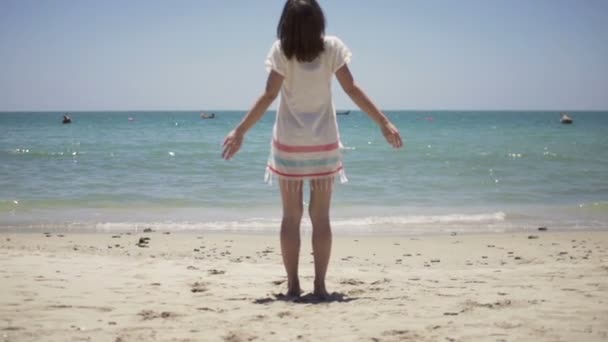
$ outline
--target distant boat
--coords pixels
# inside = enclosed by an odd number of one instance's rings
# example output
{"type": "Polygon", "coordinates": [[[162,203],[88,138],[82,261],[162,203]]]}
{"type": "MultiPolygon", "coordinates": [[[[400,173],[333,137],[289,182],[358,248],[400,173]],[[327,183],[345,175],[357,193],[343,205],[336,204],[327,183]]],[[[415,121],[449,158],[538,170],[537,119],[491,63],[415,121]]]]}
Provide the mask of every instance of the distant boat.
{"type": "Polygon", "coordinates": [[[209,114],[205,113],[201,113],[200,115],[201,119],[211,119],[215,118],[215,113],[211,113],[209,114]]]}
{"type": "Polygon", "coordinates": [[[569,116],[567,114],[563,113],[561,117],[560,122],[563,124],[571,124],[573,123],[573,119],[569,116]]]}
{"type": "Polygon", "coordinates": [[[62,124],[68,124],[72,123],[72,122],[71,118],[67,115],[63,115],[62,124]]]}
{"type": "Polygon", "coordinates": [[[344,111],[340,112],[335,113],[338,115],[349,115],[350,111],[344,111]]]}

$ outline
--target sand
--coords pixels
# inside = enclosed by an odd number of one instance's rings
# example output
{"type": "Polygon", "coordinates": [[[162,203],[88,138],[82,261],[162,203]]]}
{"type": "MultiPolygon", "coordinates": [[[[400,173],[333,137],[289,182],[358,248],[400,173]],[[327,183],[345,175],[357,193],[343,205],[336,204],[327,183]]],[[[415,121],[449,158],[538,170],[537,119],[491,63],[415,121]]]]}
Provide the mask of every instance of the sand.
{"type": "Polygon", "coordinates": [[[300,267],[304,296],[296,302],[286,300],[279,294],[285,291],[285,280],[277,236],[148,232],[127,234],[39,233],[0,233],[0,341],[413,341],[608,341],[608,232],[536,232],[474,235],[410,236],[336,236],[328,277],[328,290],[334,293],[329,302],[318,302],[311,296],[313,268],[309,236],[304,236],[300,267]]]}

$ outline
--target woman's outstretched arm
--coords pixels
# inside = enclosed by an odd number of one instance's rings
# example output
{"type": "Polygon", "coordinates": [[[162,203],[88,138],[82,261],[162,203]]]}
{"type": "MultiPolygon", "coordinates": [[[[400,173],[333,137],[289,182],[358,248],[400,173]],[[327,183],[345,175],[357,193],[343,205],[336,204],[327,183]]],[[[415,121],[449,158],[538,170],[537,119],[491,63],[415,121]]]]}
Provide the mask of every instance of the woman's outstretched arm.
{"type": "Polygon", "coordinates": [[[268,77],[265,90],[239,124],[226,137],[223,144],[223,150],[222,157],[225,159],[230,159],[237,153],[241,146],[246,132],[261,118],[268,108],[276,98],[280,91],[283,80],[283,76],[274,71],[271,71],[268,77]]]}
{"type": "Polygon", "coordinates": [[[353,100],[358,107],[369,115],[380,127],[385,138],[393,147],[398,148],[402,146],[403,144],[399,131],[382,112],[378,109],[361,88],[356,84],[352,75],[347,65],[345,64],[339,69],[335,73],[338,80],[345,93],[353,100]]]}

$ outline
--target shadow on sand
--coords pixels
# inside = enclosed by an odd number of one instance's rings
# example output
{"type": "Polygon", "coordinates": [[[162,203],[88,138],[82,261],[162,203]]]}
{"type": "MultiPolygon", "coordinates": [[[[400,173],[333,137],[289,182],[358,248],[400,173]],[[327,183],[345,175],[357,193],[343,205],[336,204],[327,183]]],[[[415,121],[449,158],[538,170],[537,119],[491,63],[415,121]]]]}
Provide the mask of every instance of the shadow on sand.
{"type": "Polygon", "coordinates": [[[285,302],[289,302],[301,304],[311,304],[334,303],[345,303],[353,301],[359,299],[349,297],[343,293],[333,292],[327,297],[323,298],[315,296],[311,293],[301,296],[288,296],[281,293],[277,294],[273,294],[269,297],[255,299],[253,302],[255,304],[268,304],[280,301],[285,302]]]}

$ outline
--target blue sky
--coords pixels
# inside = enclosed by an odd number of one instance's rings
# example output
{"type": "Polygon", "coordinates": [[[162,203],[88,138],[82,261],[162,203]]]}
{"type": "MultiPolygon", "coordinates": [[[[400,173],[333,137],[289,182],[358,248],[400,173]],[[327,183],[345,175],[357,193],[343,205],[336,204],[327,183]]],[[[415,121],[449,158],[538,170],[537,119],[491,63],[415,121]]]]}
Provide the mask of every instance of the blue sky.
{"type": "MultiPolygon", "coordinates": [[[[283,0],[202,0],[190,1],[132,0],[128,1],[106,0],[0,0],[0,110],[188,110],[247,109],[263,89],[266,75],[263,62],[275,35],[276,24],[283,4],[283,0]]],[[[442,1],[370,0],[320,1],[328,21],[327,33],[341,37],[354,53],[350,67],[357,81],[380,107],[386,109],[507,109],[608,110],[608,1],[600,0],[478,0],[442,1]]],[[[336,105],[340,108],[354,108],[354,104],[335,85],[334,90],[336,105]]]]}

